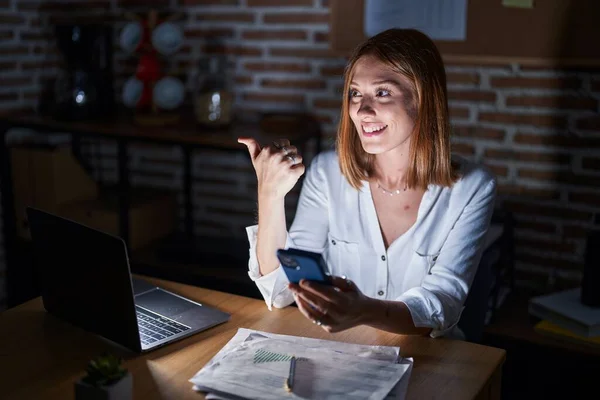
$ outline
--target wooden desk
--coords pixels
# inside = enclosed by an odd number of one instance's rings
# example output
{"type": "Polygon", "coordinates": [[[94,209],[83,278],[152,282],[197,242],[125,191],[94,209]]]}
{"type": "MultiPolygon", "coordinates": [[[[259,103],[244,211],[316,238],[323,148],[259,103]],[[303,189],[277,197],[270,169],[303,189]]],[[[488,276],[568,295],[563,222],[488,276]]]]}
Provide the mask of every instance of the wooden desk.
{"type": "Polygon", "coordinates": [[[400,346],[402,356],[414,358],[414,366],[408,390],[408,399],[499,399],[502,365],[505,358],[504,350],[454,340],[395,335],[366,327],[361,327],[331,335],[305,319],[295,307],[268,311],[263,301],[146,277],[150,281],[195,300],[231,313],[232,317],[229,322],[143,355],[133,355],[98,337],[56,319],[45,312],[40,297],[0,314],[0,359],[2,367],[0,385],[4,399],[69,399],[74,397],[73,383],[82,376],[88,360],[104,351],[110,351],[125,358],[125,365],[133,375],[135,399],[199,399],[204,397],[193,391],[189,379],[199,370],[230,340],[240,327],[278,333],[373,345],[400,346]]]}
{"type": "MultiPolygon", "coordinates": [[[[164,126],[141,126],[135,123],[132,117],[124,114],[97,120],[81,121],[60,121],[51,117],[27,113],[13,115],[0,115],[0,152],[3,162],[0,166],[0,179],[2,193],[12,193],[10,156],[6,141],[7,132],[13,128],[28,128],[44,134],[61,133],[71,133],[73,152],[80,160],[80,141],[82,137],[110,139],[117,143],[118,181],[121,194],[120,202],[121,214],[120,236],[128,243],[129,235],[128,216],[129,201],[128,192],[129,186],[128,145],[134,143],[147,143],[180,146],[183,156],[183,178],[185,221],[186,235],[193,236],[193,220],[191,187],[192,183],[191,163],[192,151],[197,148],[219,150],[233,152],[247,152],[246,147],[236,142],[238,137],[255,137],[262,145],[269,144],[283,135],[296,145],[303,152],[308,141],[315,139],[316,153],[321,150],[321,133],[317,121],[307,115],[299,115],[294,117],[274,116],[258,121],[236,121],[226,128],[213,129],[200,127],[191,116],[184,114],[178,122],[164,126]]],[[[10,217],[14,211],[10,196],[3,196],[3,212],[10,217]]],[[[5,221],[7,241],[11,239],[13,234],[12,220],[5,221]]]]}
{"type": "Polygon", "coordinates": [[[293,142],[302,142],[308,139],[315,138],[319,128],[313,125],[315,121],[307,118],[296,121],[281,122],[280,128],[276,129],[276,123],[271,124],[265,123],[236,121],[226,128],[203,128],[196,123],[192,116],[184,114],[177,122],[160,126],[146,126],[135,123],[132,117],[125,114],[118,114],[112,117],[95,120],[79,121],[66,121],[58,120],[52,117],[29,113],[20,113],[0,116],[0,121],[4,130],[13,127],[29,128],[42,132],[72,133],[77,136],[98,137],[109,139],[148,142],[177,145],[187,145],[224,150],[233,150],[246,149],[236,141],[239,136],[247,137],[251,136],[256,138],[261,144],[269,144],[273,140],[283,135],[293,142]]]}

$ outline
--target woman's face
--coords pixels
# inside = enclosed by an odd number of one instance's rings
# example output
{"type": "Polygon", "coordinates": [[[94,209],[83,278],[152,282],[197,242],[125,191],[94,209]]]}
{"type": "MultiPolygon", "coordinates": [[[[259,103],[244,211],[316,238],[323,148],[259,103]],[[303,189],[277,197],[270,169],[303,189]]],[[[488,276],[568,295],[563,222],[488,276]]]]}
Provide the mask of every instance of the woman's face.
{"type": "Polygon", "coordinates": [[[372,56],[364,56],[356,63],[353,77],[350,85],[349,112],[360,138],[364,150],[371,154],[380,154],[396,149],[405,150],[407,155],[414,126],[414,108],[409,79],[394,71],[388,66],[372,56]]]}

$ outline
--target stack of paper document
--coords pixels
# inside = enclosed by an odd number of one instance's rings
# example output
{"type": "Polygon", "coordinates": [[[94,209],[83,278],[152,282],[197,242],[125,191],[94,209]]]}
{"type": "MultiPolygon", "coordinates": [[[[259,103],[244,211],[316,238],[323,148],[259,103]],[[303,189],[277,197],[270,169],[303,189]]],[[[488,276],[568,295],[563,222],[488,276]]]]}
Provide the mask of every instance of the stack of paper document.
{"type": "Polygon", "coordinates": [[[413,361],[399,356],[400,347],[362,345],[276,334],[240,328],[231,340],[197,373],[190,380],[194,385],[192,389],[208,393],[206,399],[279,399],[283,398],[326,399],[336,398],[353,399],[401,399],[405,397],[413,361]],[[296,357],[294,384],[291,392],[286,391],[285,384],[290,372],[290,359],[296,357]]]}

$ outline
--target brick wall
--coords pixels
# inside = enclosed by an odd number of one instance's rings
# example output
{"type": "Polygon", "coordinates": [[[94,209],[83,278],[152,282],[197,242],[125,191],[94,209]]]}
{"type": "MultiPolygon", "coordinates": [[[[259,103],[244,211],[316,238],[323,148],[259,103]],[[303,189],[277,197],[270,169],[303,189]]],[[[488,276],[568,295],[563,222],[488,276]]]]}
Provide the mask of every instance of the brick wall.
{"type": "MultiPolygon", "coordinates": [[[[518,284],[553,289],[578,283],[581,276],[585,230],[600,223],[600,119],[598,112],[600,93],[600,74],[598,70],[583,69],[559,70],[527,67],[516,64],[478,66],[480,65],[447,65],[455,151],[490,166],[500,179],[500,203],[516,213],[517,227],[518,284]]],[[[229,73],[235,83],[236,106],[238,110],[308,110],[316,115],[329,139],[333,138],[341,100],[341,74],[346,60],[328,53],[328,5],[326,0],[167,0],[154,2],[184,12],[186,43],[183,50],[169,60],[170,71],[182,77],[191,90],[198,57],[205,54],[226,54],[230,62],[229,73]]],[[[36,104],[43,82],[56,73],[60,61],[51,37],[50,24],[59,16],[72,15],[76,4],[86,5],[76,11],[77,15],[97,19],[113,18],[116,33],[126,20],[118,14],[123,10],[136,11],[145,3],[137,0],[83,1],[60,2],[20,0],[0,0],[0,110],[30,108],[36,104]]],[[[253,221],[255,180],[247,159],[243,155],[232,157],[213,152],[195,155],[194,162],[197,230],[202,232],[243,235],[243,226],[253,221]]],[[[144,147],[132,148],[131,159],[135,182],[180,189],[181,173],[179,165],[181,155],[177,148],[144,147]]],[[[97,169],[105,177],[114,178],[115,149],[107,143],[93,143],[94,153],[105,154],[97,169]]],[[[118,87],[134,71],[135,60],[116,49],[115,61],[118,87]]]]}

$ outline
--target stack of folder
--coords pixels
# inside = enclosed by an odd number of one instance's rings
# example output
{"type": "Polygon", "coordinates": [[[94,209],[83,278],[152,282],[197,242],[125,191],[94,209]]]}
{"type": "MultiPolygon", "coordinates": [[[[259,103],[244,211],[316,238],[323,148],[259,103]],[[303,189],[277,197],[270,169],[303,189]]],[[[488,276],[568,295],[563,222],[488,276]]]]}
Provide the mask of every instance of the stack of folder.
{"type": "Polygon", "coordinates": [[[536,324],[534,329],[541,334],[552,336],[558,339],[590,346],[600,348],[600,308],[590,307],[581,303],[581,292],[580,287],[546,295],[534,297],[530,299],[528,309],[530,314],[543,320],[536,324]]]}
{"type": "Polygon", "coordinates": [[[193,390],[206,393],[206,399],[231,400],[247,399],[314,398],[322,399],[357,398],[380,400],[391,398],[401,400],[405,397],[413,363],[413,359],[399,357],[399,347],[383,346],[370,346],[276,334],[239,328],[237,333],[207,364],[190,379],[193,390]]]}

